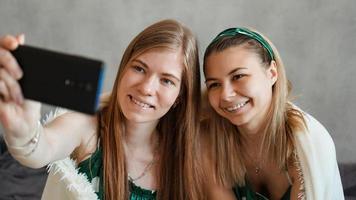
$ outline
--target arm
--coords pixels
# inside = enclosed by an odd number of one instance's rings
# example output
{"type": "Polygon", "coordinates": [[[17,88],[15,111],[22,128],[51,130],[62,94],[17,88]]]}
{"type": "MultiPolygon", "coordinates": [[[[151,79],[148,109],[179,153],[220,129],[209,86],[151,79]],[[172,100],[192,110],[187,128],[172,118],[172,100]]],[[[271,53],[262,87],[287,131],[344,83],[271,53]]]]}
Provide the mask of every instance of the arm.
{"type": "Polygon", "coordinates": [[[15,37],[11,36],[0,37],[0,120],[5,131],[4,138],[8,146],[9,152],[21,163],[27,166],[35,168],[41,167],[51,162],[68,156],[74,149],[82,144],[90,132],[96,132],[91,130],[95,121],[95,117],[91,117],[77,113],[69,113],[57,118],[50,123],[43,127],[38,122],[40,118],[40,104],[32,101],[23,100],[21,89],[17,81],[22,77],[22,72],[15,59],[8,50],[15,50],[19,44],[23,44],[24,40],[23,36],[15,37]]]}
{"type": "MultiPolygon", "coordinates": [[[[51,162],[62,159],[69,156],[75,149],[84,146],[81,144],[86,144],[88,139],[94,134],[96,134],[96,121],[95,117],[92,117],[78,113],[73,112],[64,114],[56,118],[51,122],[45,125],[42,130],[41,135],[38,142],[38,145],[35,150],[30,156],[14,155],[10,147],[9,150],[20,163],[27,166],[35,168],[43,167],[44,166],[51,162]]],[[[78,152],[82,152],[79,149],[78,152]]]]}
{"type": "Polygon", "coordinates": [[[298,155],[303,173],[304,178],[305,194],[307,199],[344,199],[341,181],[336,158],[335,145],[330,135],[323,125],[319,123],[316,119],[306,113],[304,116],[308,128],[306,132],[301,132],[296,134],[296,146],[298,155]]]}

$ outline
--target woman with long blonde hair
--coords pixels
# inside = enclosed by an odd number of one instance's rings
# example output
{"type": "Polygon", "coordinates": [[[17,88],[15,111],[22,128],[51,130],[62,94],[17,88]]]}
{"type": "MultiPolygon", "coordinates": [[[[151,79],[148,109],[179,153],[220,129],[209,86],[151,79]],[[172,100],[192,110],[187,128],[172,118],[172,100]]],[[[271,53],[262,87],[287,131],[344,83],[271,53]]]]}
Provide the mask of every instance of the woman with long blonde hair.
{"type": "Polygon", "coordinates": [[[0,87],[2,98],[0,104],[0,119],[5,131],[5,137],[9,150],[15,158],[24,165],[37,168],[51,163],[50,172],[42,199],[103,199],[107,200],[128,199],[164,199],[202,199],[203,193],[200,188],[199,171],[195,164],[197,159],[195,147],[199,111],[200,79],[198,53],[196,39],[188,28],[173,20],[163,20],[146,28],[132,40],[123,55],[111,94],[103,99],[103,107],[94,117],[73,112],[69,112],[56,117],[43,126],[37,122],[40,117],[40,105],[23,99],[17,81],[22,73],[14,58],[8,52],[23,43],[23,36],[16,37],[10,36],[1,38],[0,68],[1,72],[0,82],[6,87],[0,87]]]}
{"type": "Polygon", "coordinates": [[[282,61],[276,48],[265,36],[253,30],[246,28],[237,27],[224,30],[212,41],[205,51],[204,60],[204,71],[207,90],[207,98],[210,104],[203,123],[205,158],[206,174],[213,174],[208,183],[211,198],[238,199],[330,199],[344,199],[337,162],[334,144],[327,130],[314,118],[297,107],[289,100],[291,87],[286,75],[282,61]]]}

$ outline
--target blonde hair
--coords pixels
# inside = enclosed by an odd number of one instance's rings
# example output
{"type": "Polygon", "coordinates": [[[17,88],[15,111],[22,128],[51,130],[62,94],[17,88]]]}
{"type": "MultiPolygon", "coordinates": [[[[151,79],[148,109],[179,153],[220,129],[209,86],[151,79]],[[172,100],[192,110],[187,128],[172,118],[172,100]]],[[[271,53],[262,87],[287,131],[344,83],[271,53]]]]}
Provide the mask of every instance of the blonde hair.
{"type": "Polygon", "coordinates": [[[118,89],[120,83],[125,69],[130,60],[152,49],[172,49],[183,53],[183,63],[184,68],[183,73],[181,90],[178,99],[178,103],[169,110],[160,120],[157,127],[159,138],[159,155],[158,184],[157,199],[200,199],[202,192],[199,185],[198,174],[198,170],[195,166],[196,160],[195,145],[199,112],[200,92],[200,76],[197,43],[195,38],[189,29],[178,22],[173,20],[163,20],[152,25],[146,28],[133,39],[125,51],[123,55],[114,85],[112,93],[107,105],[101,110],[101,128],[100,135],[102,139],[103,153],[104,183],[105,199],[108,200],[120,199],[125,200],[129,198],[129,190],[123,145],[124,125],[124,117],[121,110],[121,106],[118,101],[119,96],[118,89]]]}
{"type": "MultiPolygon", "coordinates": [[[[305,129],[305,123],[301,112],[293,107],[289,101],[290,97],[291,85],[286,76],[284,65],[276,48],[266,37],[259,33],[269,44],[273,50],[278,74],[278,79],[272,87],[272,96],[271,105],[268,111],[265,123],[261,129],[266,131],[262,141],[262,147],[261,151],[267,152],[267,157],[263,157],[264,161],[268,159],[275,161],[278,165],[280,169],[284,169],[287,165],[290,157],[295,147],[294,135],[297,131],[305,129]]],[[[208,136],[212,149],[210,154],[214,164],[214,171],[216,172],[215,181],[221,184],[230,186],[235,184],[244,185],[246,170],[243,160],[244,151],[241,140],[243,136],[241,135],[236,126],[221,116],[209,106],[208,109],[210,113],[207,119],[204,120],[203,125],[204,129],[209,131],[208,136]]],[[[269,67],[272,61],[271,57],[268,53],[267,49],[254,39],[246,35],[238,34],[233,36],[226,36],[221,38],[207,48],[204,55],[204,73],[206,60],[213,52],[221,52],[231,47],[241,46],[255,53],[260,59],[264,67],[269,67]]]]}

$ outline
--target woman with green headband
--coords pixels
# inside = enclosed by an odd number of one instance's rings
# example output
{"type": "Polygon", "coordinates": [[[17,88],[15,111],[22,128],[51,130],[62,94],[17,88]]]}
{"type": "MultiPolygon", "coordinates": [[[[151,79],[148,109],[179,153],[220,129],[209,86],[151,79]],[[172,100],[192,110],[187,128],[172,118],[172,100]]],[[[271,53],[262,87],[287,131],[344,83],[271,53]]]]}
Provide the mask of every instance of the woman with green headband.
{"type": "Polygon", "coordinates": [[[261,34],[246,28],[230,28],[220,33],[206,49],[204,57],[204,72],[206,79],[207,97],[210,104],[207,108],[207,114],[203,120],[202,127],[206,155],[204,160],[207,174],[213,174],[207,182],[212,199],[311,199],[315,200],[336,199],[344,199],[340,176],[337,164],[334,143],[326,129],[315,119],[289,101],[289,96],[291,88],[281,59],[275,47],[261,34]]]}

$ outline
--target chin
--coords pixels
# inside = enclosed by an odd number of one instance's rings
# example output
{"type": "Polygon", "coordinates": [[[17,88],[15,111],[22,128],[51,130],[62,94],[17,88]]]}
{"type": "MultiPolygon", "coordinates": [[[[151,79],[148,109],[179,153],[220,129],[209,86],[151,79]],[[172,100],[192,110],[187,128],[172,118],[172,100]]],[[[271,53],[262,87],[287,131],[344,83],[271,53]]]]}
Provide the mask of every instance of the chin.
{"type": "Polygon", "coordinates": [[[136,123],[144,123],[149,122],[154,120],[147,119],[140,117],[129,117],[131,118],[127,118],[125,119],[129,122],[136,123]]]}
{"type": "Polygon", "coordinates": [[[124,115],[127,121],[135,123],[142,123],[153,122],[158,120],[158,118],[153,116],[149,116],[143,115],[141,112],[140,114],[136,113],[127,113],[125,114],[124,112],[124,115]]]}
{"type": "Polygon", "coordinates": [[[229,120],[233,125],[238,126],[236,127],[242,126],[247,123],[247,122],[240,120],[229,120]]]}
{"type": "Polygon", "coordinates": [[[242,126],[248,123],[249,121],[250,123],[250,118],[247,116],[240,116],[236,117],[227,119],[233,124],[238,127],[241,126],[242,126]]]}
{"type": "Polygon", "coordinates": [[[127,120],[133,122],[140,122],[148,120],[145,118],[147,117],[142,116],[144,115],[132,114],[125,114],[124,112],[124,115],[126,119],[127,120]]]}

